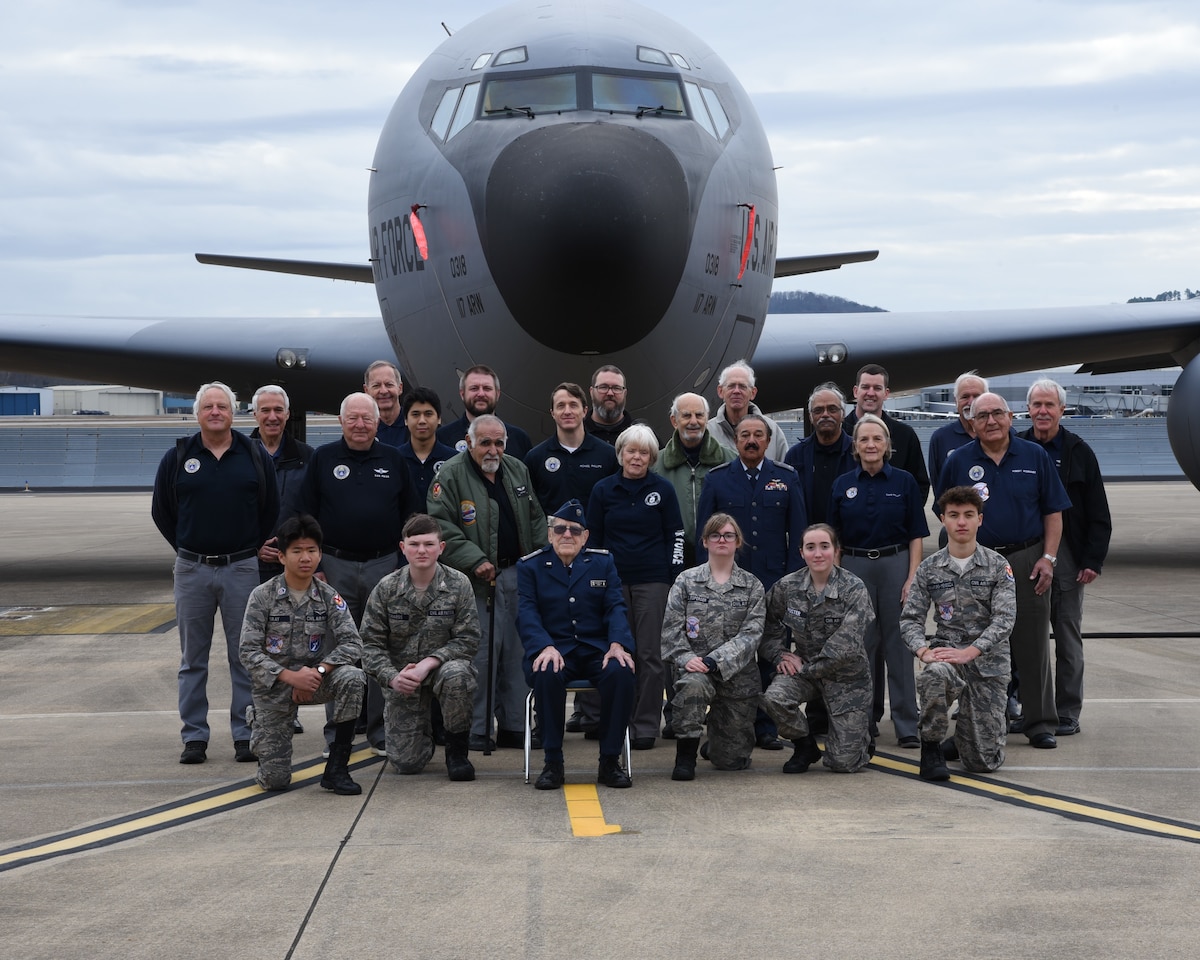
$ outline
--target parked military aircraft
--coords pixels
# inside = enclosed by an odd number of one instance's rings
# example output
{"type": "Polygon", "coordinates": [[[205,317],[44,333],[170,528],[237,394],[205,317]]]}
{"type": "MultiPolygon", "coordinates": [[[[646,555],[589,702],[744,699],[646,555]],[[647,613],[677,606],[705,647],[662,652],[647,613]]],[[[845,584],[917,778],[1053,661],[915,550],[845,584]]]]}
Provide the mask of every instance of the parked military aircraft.
{"type": "Polygon", "coordinates": [[[969,365],[991,375],[1076,361],[1103,372],[1176,364],[1186,366],[1172,397],[1168,425],[1177,458],[1193,483],[1200,484],[1200,302],[941,314],[862,314],[766,316],[772,279],[874,259],[875,251],[779,258],[777,192],[769,145],[753,105],[738,81],[707,45],[672,20],[624,0],[525,0],[478,19],[443,42],[406,84],[385,123],[371,168],[368,208],[369,257],[348,264],[197,254],[206,263],[374,283],[383,318],[231,320],[0,317],[5,367],[84,379],[102,368],[106,380],[188,391],[204,379],[222,378],[244,394],[269,379],[285,384],[298,408],[330,410],[357,382],[368,361],[395,353],[407,381],[435,387],[456,417],[458,372],[483,361],[503,374],[503,416],[538,433],[547,433],[547,393],[560,380],[584,381],[599,363],[616,363],[636,386],[631,411],[661,425],[672,396],[687,389],[713,395],[718,372],[731,361],[749,356],[759,374],[760,402],[771,410],[799,405],[819,380],[848,381],[862,362],[884,362],[896,391],[949,380],[969,365]]]}

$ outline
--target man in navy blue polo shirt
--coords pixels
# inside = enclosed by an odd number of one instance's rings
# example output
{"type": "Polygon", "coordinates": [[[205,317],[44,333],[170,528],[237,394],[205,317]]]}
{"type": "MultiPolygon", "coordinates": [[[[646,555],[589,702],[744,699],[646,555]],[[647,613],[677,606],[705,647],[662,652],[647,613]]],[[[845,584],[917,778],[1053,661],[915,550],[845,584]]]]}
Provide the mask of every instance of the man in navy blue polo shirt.
{"type": "Polygon", "coordinates": [[[400,453],[407,463],[418,502],[423,506],[430,486],[444,462],[456,455],[457,451],[452,447],[437,440],[437,431],[440,424],[441,407],[439,395],[429,387],[416,387],[406,394],[402,406],[402,414],[408,433],[409,441],[399,446],[400,453]]]}
{"type": "Polygon", "coordinates": [[[184,749],[179,762],[186,764],[204,763],[210,734],[206,687],[215,616],[219,610],[225,635],[232,687],[230,718],[237,762],[255,762],[250,746],[250,728],[245,715],[251,700],[251,680],[239,657],[241,625],[249,595],[259,583],[257,550],[272,535],[280,509],[272,461],[260,443],[232,430],[236,396],[226,384],[215,382],[202,385],[192,406],[200,428],[197,434],[179,441],[162,459],[155,480],[151,511],[156,527],[177,553],[174,569],[174,592],[181,649],[178,677],[178,699],[184,749]]]}
{"type": "Polygon", "coordinates": [[[582,386],[564,381],[554,388],[551,399],[551,414],[556,426],[555,434],[535,447],[523,458],[530,474],[535,492],[544,511],[549,513],[568,500],[578,500],[586,510],[592,488],[600,480],[616,472],[618,466],[615,452],[610,444],[586,431],[584,422],[587,414],[586,398],[582,386]]]}
{"type": "Polygon", "coordinates": [[[1013,570],[1017,594],[1016,623],[1010,639],[1013,665],[1019,677],[1024,733],[1032,746],[1047,749],[1058,746],[1054,735],[1058,722],[1050,664],[1049,630],[1050,594],[1063,528],[1062,512],[1072,505],[1053,464],[1041,446],[1011,435],[1012,416],[1004,399],[993,393],[983,393],[971,407],[976,439],[952,452],[943,466],[934,495],[938,496],[951,486],[974,486],[986,505],[978,542],[1006,557],[1013,570]]]}
{"type": "MultiPolygon", "coordinates": [[[[343,437],[316,449],[292,512],[309,514],[320,522],[324,535],[321,569],[329,583],[336,588],[349,607],[356,626],[360,625],[370,593],[382,578],[397,568],[399,545],[405,520],[420,509],[405,460],[397,448],[377,441],[378,409],[374,400],[365,393],[352,393],[343,400],[339,417],[343,437]]],[[[386,756],[382,693],[377,683],[368,677],[366,704],[366,736],[376,755],[386,756]]],[[[327,706],[326,743],[331,746],[335,733],[332,709],[327,706]]]]}

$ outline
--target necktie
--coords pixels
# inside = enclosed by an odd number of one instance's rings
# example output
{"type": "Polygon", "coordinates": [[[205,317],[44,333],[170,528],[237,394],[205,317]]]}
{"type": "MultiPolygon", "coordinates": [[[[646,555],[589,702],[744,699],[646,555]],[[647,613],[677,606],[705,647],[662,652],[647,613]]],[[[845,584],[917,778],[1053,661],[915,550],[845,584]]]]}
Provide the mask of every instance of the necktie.
{"type": "Polygon", "coordinates": [[[751,484],[755,484],[757,481],[759,473],[756,469],[747,471],[747,476],[751,484]]]}

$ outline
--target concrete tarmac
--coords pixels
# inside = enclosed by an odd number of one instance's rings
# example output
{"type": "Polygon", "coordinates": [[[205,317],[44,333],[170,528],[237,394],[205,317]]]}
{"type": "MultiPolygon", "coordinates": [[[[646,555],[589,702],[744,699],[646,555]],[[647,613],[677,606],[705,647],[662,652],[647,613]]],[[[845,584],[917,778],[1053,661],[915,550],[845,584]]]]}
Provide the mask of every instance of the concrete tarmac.
{"type": "Polygon", "coordinates": [[[1110,484],[1116,534],[1104,574],[1086,593],[1087,683],[1081,733],[1044,752],[1010,737],[1007,764],[992,777],[957,774],[949,784],[927,784],[916,776],[917,751],[899,749],[886,720],[872,767],[849,777],[815,767],[803,776],[780,775],[787,753],[756,751],[750,770],[724,774],[701,762],[695,782],[672,783],[673,744],[634,754],[632,790],[595,789],[595,743],[567,735],[568,791],[537,792],[523,782],[520,750],[473,755],[478,781],[450,784],[439,755],[420,777],[398,777],[362,748],[355,755],[362,797],[337,797],[319,788],[322,709],[302,708],[306,731],[295,740],[296,782],[287,793],[265,795],[252,784],[253,766],[235,763],[227,726],[228,673],[219,656],[213,659],[209,688],[214,734],[205,765],[180,766],[170,551],[150,523],[148,494],[14,494],[0,497],[0,810],[0,955],[25,960],[164,957],[665,958],[886,957],[1194,957],[1200,934],[1195,905],[1200,866],[1200,669],[1200,494],[1186,483],[1110,484]]]}

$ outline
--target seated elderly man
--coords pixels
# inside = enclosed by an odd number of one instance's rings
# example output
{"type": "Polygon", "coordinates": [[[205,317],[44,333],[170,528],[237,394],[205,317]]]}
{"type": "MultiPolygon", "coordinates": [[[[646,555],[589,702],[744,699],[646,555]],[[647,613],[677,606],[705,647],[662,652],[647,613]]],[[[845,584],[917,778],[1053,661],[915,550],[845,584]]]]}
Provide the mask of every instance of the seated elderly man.
{"type": "Polygon", "coordinates": [[[517,566],[519,599],[518,628],[523,642],[525,675],[534,692],[541,721],[545,766],[534,787],[540,790],[556,790],[565,780],[562,746],[565,721],[566,686],[569,681],[584,679],[596,686],[600,696],[600,755],[597,782],[621,789],[632,785],[629,776],[619,765],[619,755],[635,698],[634,640],[629,627],[620,582],[613,559],[605,550],[584,550],[588,538],[584,510],[578,500],[570,500],[548,519],[549,545],[522,558],[517,566]]]}

